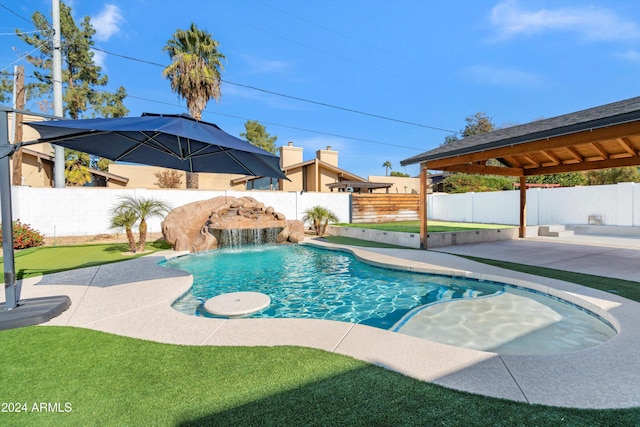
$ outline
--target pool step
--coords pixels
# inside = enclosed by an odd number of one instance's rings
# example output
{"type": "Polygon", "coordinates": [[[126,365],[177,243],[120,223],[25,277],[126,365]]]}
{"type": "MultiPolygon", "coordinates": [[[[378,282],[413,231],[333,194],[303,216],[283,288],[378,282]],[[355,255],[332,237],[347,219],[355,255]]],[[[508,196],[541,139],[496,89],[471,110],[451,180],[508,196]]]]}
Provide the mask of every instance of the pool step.
{"type": "Polygon", "coordinates": [[[548,225],[546,226],[539,226],[538,234],[539,236],[558,237],[566,237],[573,236],[574,232],[571,230],[566,230],[564,225],[548,225]]]}

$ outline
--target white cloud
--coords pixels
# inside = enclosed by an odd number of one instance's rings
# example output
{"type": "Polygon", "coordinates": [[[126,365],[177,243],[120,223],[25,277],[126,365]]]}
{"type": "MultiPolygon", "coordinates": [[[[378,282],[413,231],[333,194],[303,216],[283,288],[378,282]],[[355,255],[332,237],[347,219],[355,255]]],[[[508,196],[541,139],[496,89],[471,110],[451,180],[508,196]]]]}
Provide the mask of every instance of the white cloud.
{"type": "Polygon", "coordinates": [[[92,48],[93,55],[94,53],[93,59],[96,65],[100,66],[103,70],[104,71],[106,63],[106,53],[102,51],[94,50],[92,48]]]}
{"type": "Polygon", "coordinates": [[[95,38],[99,41],[108,41],[112,36],[120,31],[120,27],[125,21],[118,6],[111,4],[106,4],[103,10],[96,16],[91,18],[92,24],[96,31],[95,38]]]}
{"type": "Polygon", "coordinates": [[[615,56],[619,58],[627,61],[636,63],[640,63],[640,52],[636,50],[630,49],[624,52],[616,53],[615,56]]]}
{"type": "Polygon", "coordinates": [[[538,75],[520,70],[509,68],[499,67],[488,65],[479,65],[466,68],[463,72],[463,76],[480,83],[501,86],[526,86],[528,87],[540,85],[542,80],[538,75]]]}
{"type": "Polygon", "coordinates": [[[496,5],[492,10],[490,16],[490,22],[498,30],[498,39],[505,39],[520,35],[531,35],[551,31],[566,31],[575,33],[588,40],[602,40],[606,41],[636,39],[640,38],[640,29],[637,24],[622,17],[607,9],[592,7],[525,10],[514,0],[507,0],[496,5]]]}

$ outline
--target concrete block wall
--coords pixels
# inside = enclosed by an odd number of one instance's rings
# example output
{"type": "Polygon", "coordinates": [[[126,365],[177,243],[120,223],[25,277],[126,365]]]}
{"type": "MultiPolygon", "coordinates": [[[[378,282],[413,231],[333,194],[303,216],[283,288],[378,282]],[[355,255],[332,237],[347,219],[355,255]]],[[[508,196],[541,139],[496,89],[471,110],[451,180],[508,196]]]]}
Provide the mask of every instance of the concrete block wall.
{"type": "MultiPolygon", "coordinates": [[[[129,195],[136,197],[155,198],[165,201],[175,208],[195,201],[208,199],[219,196],[252,197],[282,213],[289,219],[302,219],[305,210],[319,204],[333,211],[341,221],[350,222],[350,195],[346,193],[309,193],[269,191],[220,191],[186,190],[115,189],[103,188],[40,188],[12,186],[12,211],[14,220],[18,219],[47,236],[79,236],[116,233],[110,226],[110,211],[120,202],[119,197],[129,195]]],[[[161,218],[152,218],[147,221],[150,232],[160,232],[161,218]]]]}
{"type": "MultiPolygon", "coordinates": [[[[555,188],[536,188],[527,190],[527,226],[551,224],[587,224],[590,215],[601,215],[603,225],[626,227],[640,227],[640,183],[621,183],[613,185],[555,188]]],[[[519,190],[496,192],[453,194],[435,193],[428,196],[428,218],[436,220],[504,224],[515,225],[519,224],[519,190]]]]}
{"type": "MultiPolygon", "coordinates": [[[[252,197],[282,213],[289,219],[302,219],[304,211],[318,204],[333,211],[341,222],[351,222],[351,199],[348,193],[283,192],[277,191],[227,191],[120,189],[98,188],[40,188],[19,186],[12,188],[12,202],[13,218],[28,224],[48,236],[60,236],[110,234],[116,232],[109,228],[109,211],[119,203],[118,197],[126,194],[138,197],[155,197],[166,201],[176,207],[195,201],[225,195],[237,197],[247,196],[252,197]]],[[[551,224],[588,224],[589,215],[602,215],[602,226],[640,227],[640,183],[622,183],[613,185],[542,189],[527,189],[527,226],[551,224]]],[[[437,220],[517,225],[519,221],[519,190],[501,192],[454,194],[435,193],[428,196],[428,218],[437,220]]],[[[160,219],[150,219],[149,224],[151,233],[160,231],[160,219]]]]}

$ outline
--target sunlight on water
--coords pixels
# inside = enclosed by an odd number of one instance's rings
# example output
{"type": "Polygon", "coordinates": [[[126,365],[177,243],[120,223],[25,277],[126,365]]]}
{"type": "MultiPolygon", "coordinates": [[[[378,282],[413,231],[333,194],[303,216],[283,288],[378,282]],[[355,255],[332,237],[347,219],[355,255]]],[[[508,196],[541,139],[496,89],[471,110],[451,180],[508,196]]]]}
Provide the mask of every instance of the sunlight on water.
{"type": "Polygon", "coordinates": [[[446,276],[404,272],[376,267],[360,262],[350,254],[297,245],[260,245],[225,249],[175,258],[161,262],[165,266],[186,270],[194,276],[193,288],[172,305],[176,310],[190,315],[211,316],[203,310],[203,303],[214,296],[230,292],[249,291],[264,293],[271,298],[272,304],[262,311],[247,316],[253,318],[303,318],[326,319],[363,324],[462,347],[509,353],[532,353],[527,348],[556,336],[559,341],[566,341],[566,330],[578,331],[571,337],[572,345],[547,345],[545,352],[569,351],[594,346],[612,337],[616,332],[596,317],[571,305],[494,282],[446,276]],[[537,336],[534,342],[523,338],[537,336]]]}

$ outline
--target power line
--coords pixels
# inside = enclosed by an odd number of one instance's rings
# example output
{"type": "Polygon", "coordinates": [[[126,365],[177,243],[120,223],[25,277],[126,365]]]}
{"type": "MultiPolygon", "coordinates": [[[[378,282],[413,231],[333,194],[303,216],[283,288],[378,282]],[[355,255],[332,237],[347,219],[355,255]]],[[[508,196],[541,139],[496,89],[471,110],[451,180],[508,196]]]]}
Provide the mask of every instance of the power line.
{"type": "Polygon", "coordinates": [[[1,3],[0,2],[0,7],[4,9],[21,19],[31,24],[33,24],[31,20],[28,19],[1,3]]]}
{"type": "MultiPolygon", "coordinates": [[[[242,87],[276,96],[326,107],[380,119],[419,127],[451,133],[457,133],[456,131],[399,119],[389,117],[353,109],[339,106],[323,102],[308,99],[285,94],[244,84],[232,82],[228,80],[221,79],[221,82],[235,86],[242,87]]],[[[166,65],[125,55],[119,54],[94,47],[92,49],[122,58],[165,68],[166,65]]]]}

